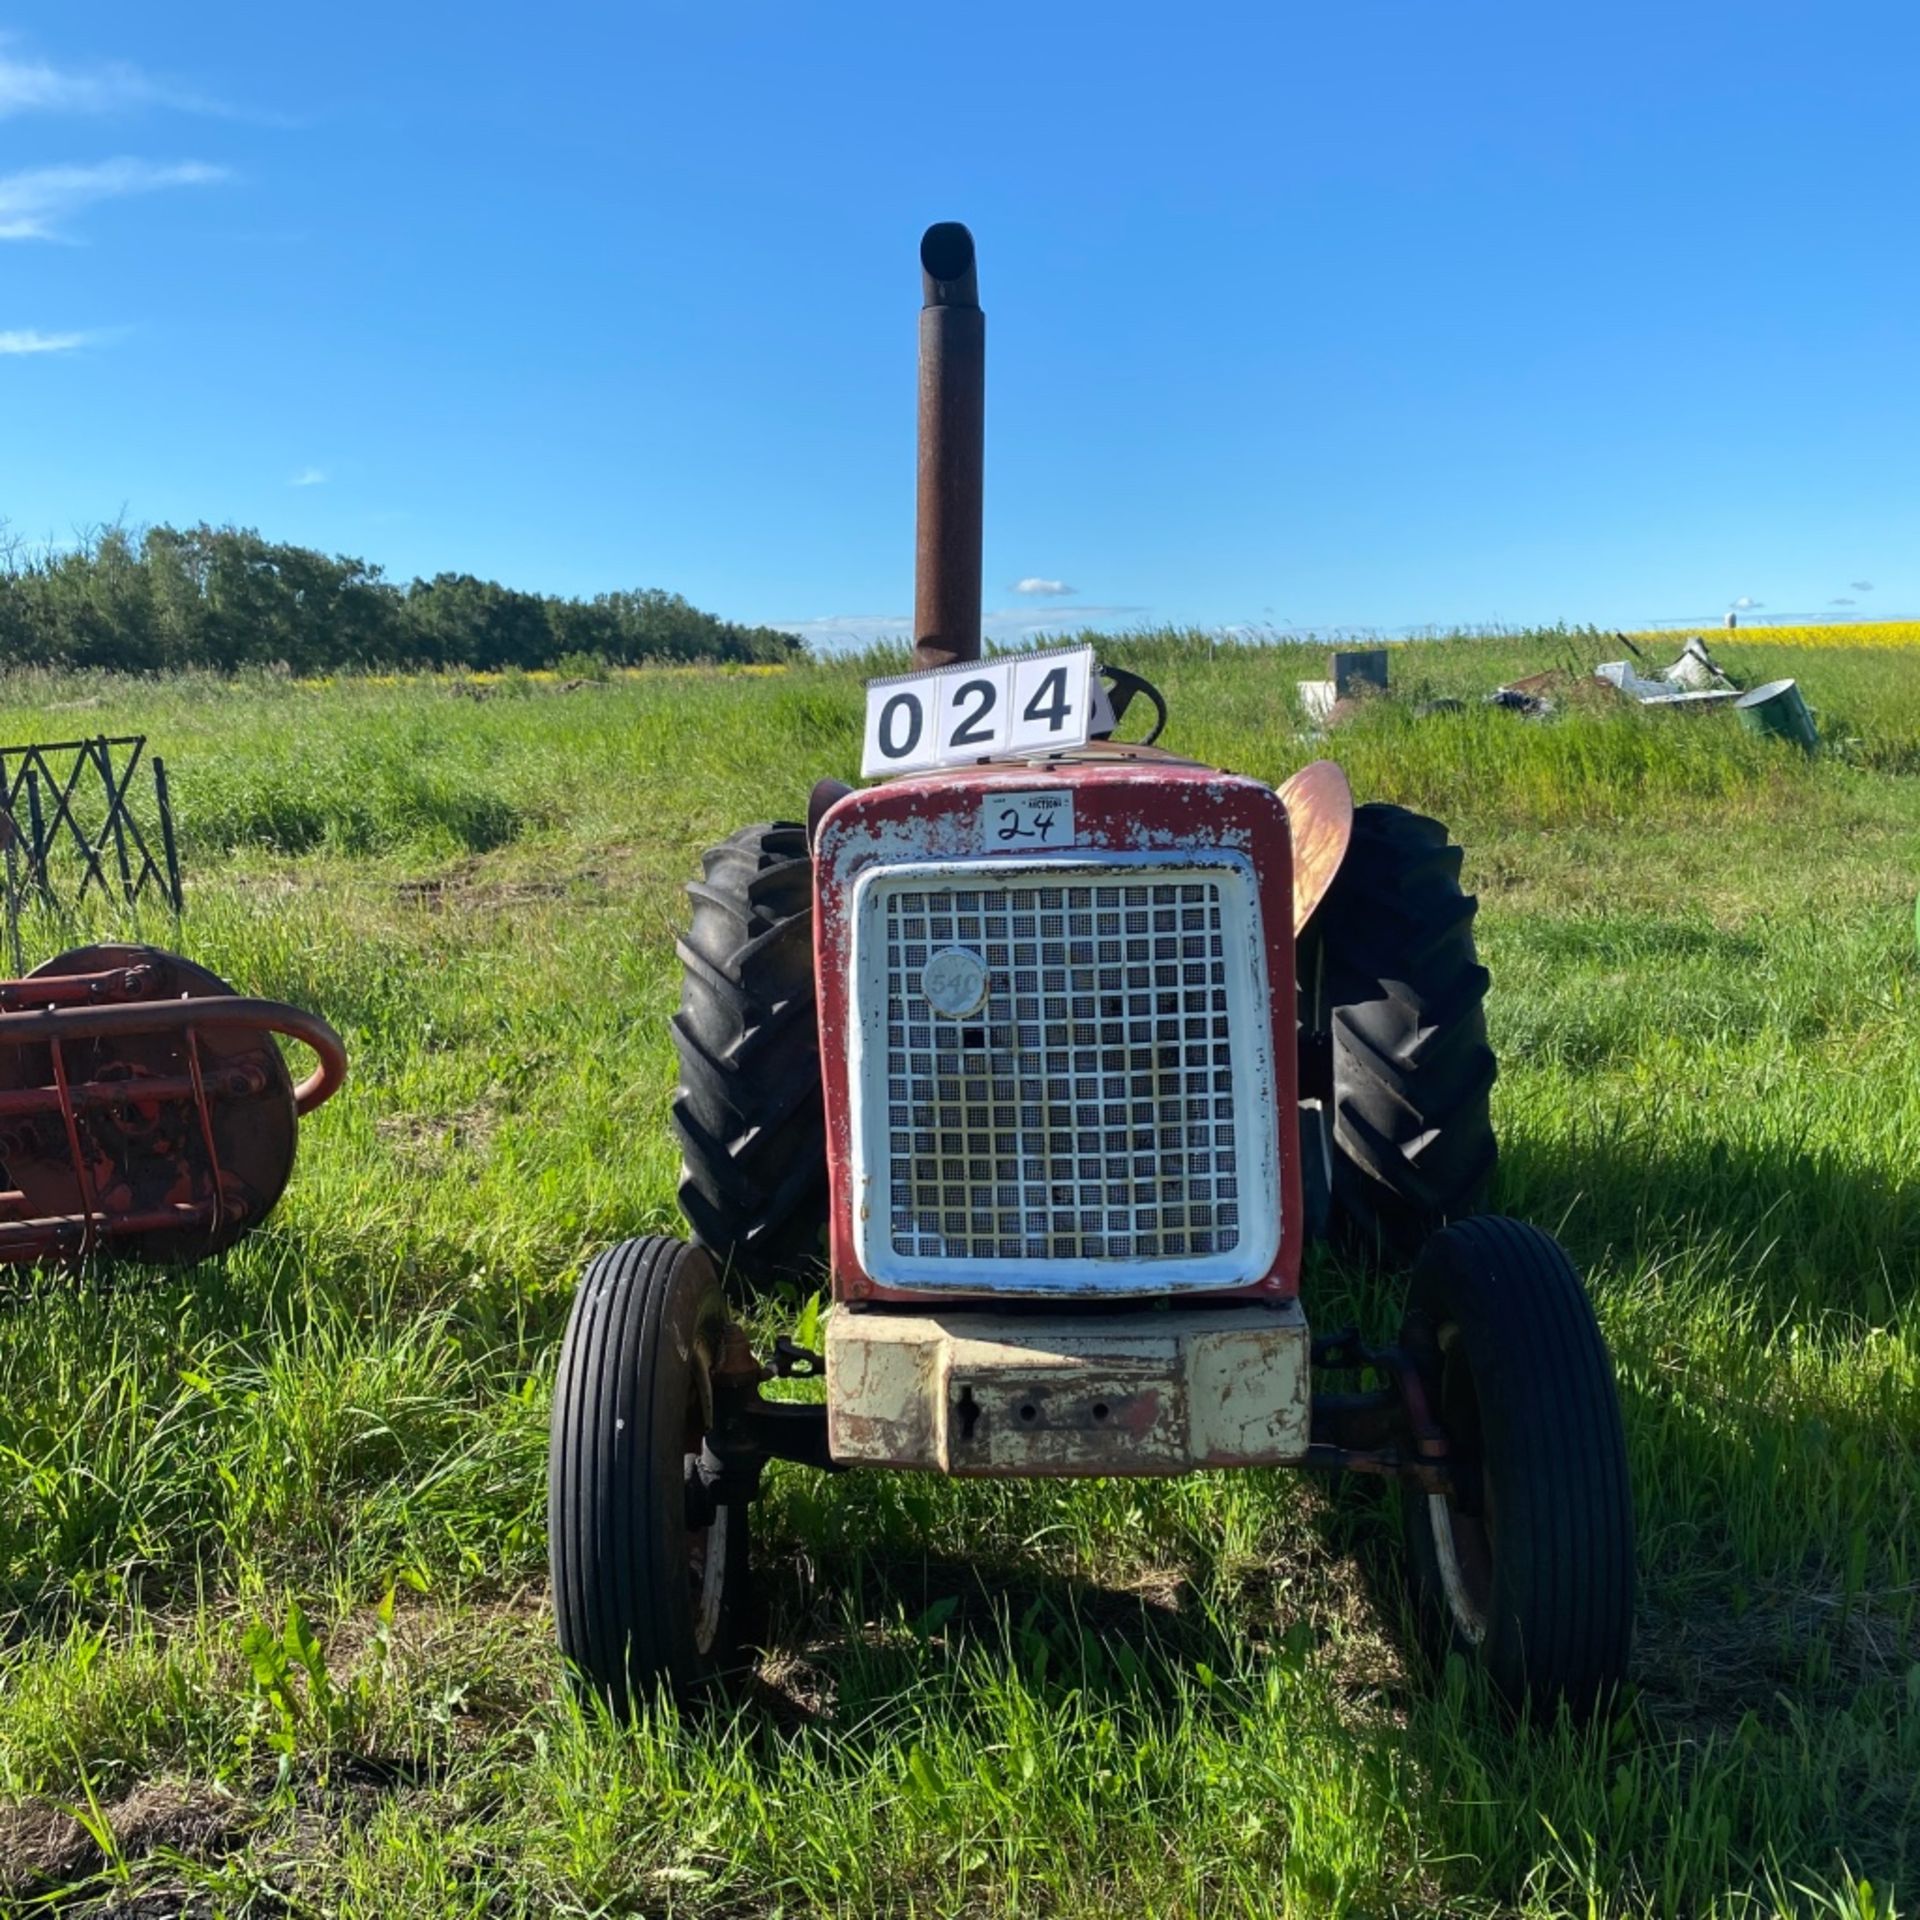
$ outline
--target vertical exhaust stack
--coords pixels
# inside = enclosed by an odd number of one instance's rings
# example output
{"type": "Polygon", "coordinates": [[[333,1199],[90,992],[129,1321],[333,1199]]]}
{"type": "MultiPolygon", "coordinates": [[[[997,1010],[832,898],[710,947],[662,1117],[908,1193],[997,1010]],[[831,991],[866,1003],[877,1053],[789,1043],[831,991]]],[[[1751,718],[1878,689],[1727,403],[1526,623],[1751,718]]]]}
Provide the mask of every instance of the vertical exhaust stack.
{"type": "Polygon", "coordinates": [[[984,315],[978,300],[973,237],[963,224],[943,221],[928,228],[922,239],[923,299],[919,340],[918,459],[914,634],[916,668],[935,668],[980,658],[981,642],[984,385],[984,315]]]}

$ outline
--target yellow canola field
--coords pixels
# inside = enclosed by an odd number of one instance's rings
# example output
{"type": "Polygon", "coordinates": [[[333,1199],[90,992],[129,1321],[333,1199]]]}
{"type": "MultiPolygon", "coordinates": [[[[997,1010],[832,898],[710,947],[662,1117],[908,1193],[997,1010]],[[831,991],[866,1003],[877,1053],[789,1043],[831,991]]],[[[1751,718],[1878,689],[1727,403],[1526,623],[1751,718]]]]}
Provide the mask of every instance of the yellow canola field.
{"type": "MultiPolygon", "coordinates": [[[[1920,621],[1893,621],[1873,623],[1753,627],[1731,631],[1701,629],[1713,648],[1753,645],[1837,648],[1891,648],[1920,647],[1920,621]]],[[[1657,641],[1673,638],[1672,632],[1635,635],[1635,639],[1657,641]]]]}

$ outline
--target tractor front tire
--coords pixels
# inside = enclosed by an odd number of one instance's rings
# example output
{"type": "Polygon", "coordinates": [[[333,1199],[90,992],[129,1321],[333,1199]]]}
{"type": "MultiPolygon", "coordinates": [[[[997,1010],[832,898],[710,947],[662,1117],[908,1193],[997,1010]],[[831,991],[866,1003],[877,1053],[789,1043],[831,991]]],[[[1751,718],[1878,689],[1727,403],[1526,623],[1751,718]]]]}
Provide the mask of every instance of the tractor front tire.
{"type": "Polygon", "coordinates": [[[1486,1036],[1484,1001],[1490,978],[1477,959],[1472,927],[1477,901],[1460,886],[1461,852],[1439,822],[1389,804],[1356,807],[1348,855],[1299,943],[1298,959],[1303,1095],[1320,1101],[1306,1167],[1324,1183],[1311,1210],[1345,1240],[1409,1260],[1434,1229],[1477,1210],[1498,1158],[1489,1105],[1497,1066],[1486,1036]]]}
{"type": "Polygon", "coordinates": [[[748,1505],[715,1504],[701,1468],[713,1410],[711,1375],[729,1319],[723,1291],[708,1255],[676,1239],[652,1237],[625,1242],[596,1257],[579,1284],[563,1345],[551,1413],[548,1552],[559,1645],[580,1685],[623,1715],[662,1692],[694,1704],[743,1667],[741,1645],[749,1601],[748,1505]]]}
{"type": "Polygon", "coordinates": [[[1422,1628],[1433,1651],[1477,1661],[1513,1708],[1549,1719],[1561,1701],[1578,1717],[1602,1708],[1626,1678],[1635,1584],[1633,1517],[1620,1412],[1608,1352],[1578,1274],[1552,1236],[1516,1220],[1484,1215],[1449,1226],[1433,1238],[1414,1269],[1401,1338],[1446,1441],[1455,1486],[1445,1496],[1404,1485],[1402,1502],[1409,1583],[1422,1628]]]}
{"type": "Polygon", "coordinates": [[[679,1201],[694,1238],[729,1273],[751,1285],[808,1273],[822,1260],[827,1213],[827,1163],[813,982],[812,867],[804,826],[779,821],[745,827],[704,855],[702,878],[688,885],[692,923],[677,948],[683,971],[681,1007],[671,1023],[682,1076],[672,1108],[672,1125],[684,1158],[679,1201]]]}

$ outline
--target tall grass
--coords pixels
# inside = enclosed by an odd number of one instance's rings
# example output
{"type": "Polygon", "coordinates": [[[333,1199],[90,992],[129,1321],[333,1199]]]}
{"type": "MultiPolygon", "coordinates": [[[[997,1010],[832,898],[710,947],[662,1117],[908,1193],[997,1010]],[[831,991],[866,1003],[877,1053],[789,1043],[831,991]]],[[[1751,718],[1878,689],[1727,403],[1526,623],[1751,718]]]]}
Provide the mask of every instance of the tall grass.
{"type": "MultiPolygon", "coordinates": [[[[1468,847],[1503,1069],[1501,1204],[1561,1231],[1585,1269],[1619,1365],[1644,1572],[1635,1695],[1603,1726],[1513,1730],[1462,1670],[1434,1673],[1404,1652],[1391,1500],[1269,1473],[1152,1483],[982,1485],[775,1470],[759,1520],[770,1651],[745,1709],[702,1725],[657,1712],[610,1727],[563,1696],[544,1609],[544,1407],[571,1279],[597,1246],[675,1222],[667,1127],[679,890],[701,846],[747,819],[795,815],[816,776],[854,774],[860,705],[856,670],[660,674],[474,698],[446,683],[0,680],[0,739],[144,729],[171,761],[186,850],[189,950],[247,988],[308,1002],[343,1027],[355,1060],[350,1088],[305,1128],[296,1180],[270,1227],[206,1269],[142,1280],[15,1275],[0,1320],[0,1909],[411,1912],[1876,1914],[1911,1910],[1920,1880],[1920,1196],[1920,979],[1911,926],[1920,850],[1920,707],[1893,652],[1741,648],[1742,671],[1797,674],[1837,750],[1809,761],[1731,722],[1583,707],[1541,724],[1479,707],[1473,696],[1554,656],[1552,637],[1396,648],[1396,700],[1321,743],[1304,738],[1292,683],[1323,670],[1320,651],[1162,634],[1111,647],[1167,687],[1175,747],[1269,778],[1336,751],[1362,793],[1440,812],[1468,847]]],[[[1396,1279],[1315,1257],[1306,1287],[1315,1317],[1393,1327],[1396,1279]]],[[[801,1311],[793,1298],[757,1309],[768,1334],[801,1311]]],[[[41,950],[85,930],[33,924],[41,950]]]]}

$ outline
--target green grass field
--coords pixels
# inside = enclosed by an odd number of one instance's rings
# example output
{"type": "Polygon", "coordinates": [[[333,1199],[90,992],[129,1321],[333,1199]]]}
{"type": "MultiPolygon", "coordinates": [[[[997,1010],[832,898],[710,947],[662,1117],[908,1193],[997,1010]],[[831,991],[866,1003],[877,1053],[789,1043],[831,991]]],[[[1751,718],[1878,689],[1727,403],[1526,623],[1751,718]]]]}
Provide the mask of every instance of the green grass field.
{"type": "MultiPolygon", "coordinates": [[[[668,1105],[681,885],[702,846],[749,819],[795,814],[817,775],[855,773],[861,693],[852,669],[658,673],[576,688],[517,682],[476,701],[450,683],[0,680],[0,741],[142,729],[170,760],[188,870],[184,948],[238,983],[324,1012],[349,1040],[352,1084],[305,1128],[293,1189],[266,1230],[201,1271],[107,1283],[17,1274],[0,1303],[0,1913],[434,1915],[1849,1914],[1920,1909],[1920,1326],[1920,651],[1786,647],[1759,639],[1723,650],[1743,677],[1796,673],[1834,750],[1811,763],[1732,722],[1592,707],[1541,725],[1475,706],[1419,720],[1404,701],[1372,707],[1332,742],[1360,793],[1440,813],[1467,847],[1500,1056],[1501,1206],[1556,1229],[1584,1267],[1618,1363],[1643,1556],[1635,1692],[1605,1725],[1513,1731],[1464,1670],[1435,1673],[1404,1653],[1391,1495],[1267,1473],[1155,1483],[957,1485],[775,1469],[758,1516],[770,1646],[750,1701],[732,1718],[613,1725],[577,1710],[561,1688],[545,1602],[546,1401],[572,1279],[607,1241],[675,1226],[668,1105]]],[[[1323,656],[1163,634],[1110,649],[1165,686],[1176,748],[1276,781],[1309,756],[1291,689],[1323,656]]],[[[1570,647],[1549,637],[1410,645],[1393,659],[1400,688],[1473,695],[1570,647]]],[[[1305,1289],[1315,1319],[1393,1329],[1398,1281],[1314,1256],[1305,1289]]],[[[769,1332],[809,1311],[797,1298],[763,1310],[769,1332]]]]}

